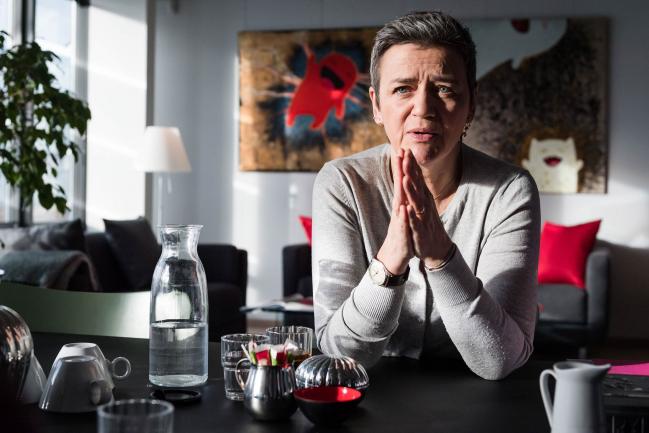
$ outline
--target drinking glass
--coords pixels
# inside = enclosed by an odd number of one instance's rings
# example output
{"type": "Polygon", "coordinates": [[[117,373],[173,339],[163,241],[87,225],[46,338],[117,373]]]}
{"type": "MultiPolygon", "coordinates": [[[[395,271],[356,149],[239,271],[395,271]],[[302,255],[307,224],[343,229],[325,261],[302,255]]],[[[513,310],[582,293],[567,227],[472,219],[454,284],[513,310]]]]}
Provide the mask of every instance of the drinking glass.
{"type": "Polygon", "coordinates": [[[271,344],[284,344],[287,339],[290,340],[296,344],[298,348],[293,354],[293,367],[297,368],[299,364],[312,355],[313,337],[314,333],[312,329],[308,327],[290,325],[292,326],[278,326],[267,328],[266,333],[269,336],[271,344]]]}
{"type": "Polygon", "coordinates": [[[174,408],[172,404],[168,402],[159,400],[137,399],[119,400],[118,401],[101,406],[97,409],[98,417],[98,433],[173,433],[173,420],[174,408]]]}
{"type": "MultiPolygon", "coordinates": [[[[224,381],[225,395],[227,399],[238,401],[243,401],[244,397],[244,393],[237,381],[235,369],[239,360],[247,358],[241,347],[243,345],[247,348],[249,342],[253,341],[258,344],[265,344],[269,342],[269,337],[265,335],[253,334],[230,334],[221,337],[221,361],[224,373],[224,381]]],[[[249,361],[244,361],[239,366],[238,370],[241,375],[244,383],[247,379],[250,367],[249,361]]]]}

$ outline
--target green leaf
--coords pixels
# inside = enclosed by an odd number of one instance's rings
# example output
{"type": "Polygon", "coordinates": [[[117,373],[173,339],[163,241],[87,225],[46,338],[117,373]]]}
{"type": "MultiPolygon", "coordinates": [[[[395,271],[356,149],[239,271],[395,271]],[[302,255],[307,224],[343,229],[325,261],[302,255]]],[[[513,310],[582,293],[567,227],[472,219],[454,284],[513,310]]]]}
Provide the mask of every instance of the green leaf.
{"type": "Polygon", "coordinates": [[[56,208],[59,213],[64,214],[67,210],[71,210],[67,207],[67,200],[63,197],[59,196],[54,198],[54,203],[56,208]]]}
{"type": "Polygon", "coordinates": [[[41,205],[46,209],[50,209],[54,204],[54,198],[52,192],[52,185],[46,185],[41,188],[38,192],[38,198],[41,205]]]}

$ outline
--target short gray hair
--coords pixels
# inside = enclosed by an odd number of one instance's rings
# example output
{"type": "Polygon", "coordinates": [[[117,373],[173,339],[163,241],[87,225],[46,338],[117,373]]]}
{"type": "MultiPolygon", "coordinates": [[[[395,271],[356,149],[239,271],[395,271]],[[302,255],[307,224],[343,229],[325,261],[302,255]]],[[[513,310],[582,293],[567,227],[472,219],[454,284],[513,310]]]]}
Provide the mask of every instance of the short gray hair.
{"type": "Polygon", "coordinates": [[[377,32],[372,49],[370,67],[371,84],[378,97],[380,76],[379,67],[380,59],[387,50],[394,45],[412,43],[426,47],[439,45],[453,49],[460,55],[464,63],[472,101],[476,84],[476,50],[475,45],[467,28],[451,16],[439,11],[431,11],[429,12],[411,12],[386,24],[377,32]]]}

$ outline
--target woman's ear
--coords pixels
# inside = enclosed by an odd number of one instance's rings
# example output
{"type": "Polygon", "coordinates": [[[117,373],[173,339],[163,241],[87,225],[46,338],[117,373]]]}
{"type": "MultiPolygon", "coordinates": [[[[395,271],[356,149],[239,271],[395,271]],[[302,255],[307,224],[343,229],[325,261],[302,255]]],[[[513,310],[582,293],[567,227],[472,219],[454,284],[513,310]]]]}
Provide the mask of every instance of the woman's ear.
{"type": "Polygon", "coordinates": [[[378,95],[375,91],[373,87],[369,87],[369,95],[372,103],[373,115],[374,120],[376,124],[381,125],[383,124],[382,117],[379,104],[379,100],[378,95]]]}

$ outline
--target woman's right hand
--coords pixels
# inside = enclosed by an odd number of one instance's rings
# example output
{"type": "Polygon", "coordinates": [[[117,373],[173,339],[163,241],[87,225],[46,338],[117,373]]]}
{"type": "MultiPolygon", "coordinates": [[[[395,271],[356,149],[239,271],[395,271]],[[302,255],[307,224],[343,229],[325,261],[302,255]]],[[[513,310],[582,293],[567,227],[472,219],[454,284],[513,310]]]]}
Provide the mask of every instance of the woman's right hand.
{"type": "Polygon", "coordinates": [[[406,197],[403,188],[403,164],[404,152],[401,148],[397,151],[391,149],[391,163],[394,186],[394,194],[392,206],[391,218],[386,237],[376,257],[386,268],[391,273],[395,275],[403,274],[407,268],[409,260],[413,257],[414,253],[412,243],[412,237],[408,218],[406,197]]]}

